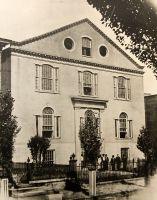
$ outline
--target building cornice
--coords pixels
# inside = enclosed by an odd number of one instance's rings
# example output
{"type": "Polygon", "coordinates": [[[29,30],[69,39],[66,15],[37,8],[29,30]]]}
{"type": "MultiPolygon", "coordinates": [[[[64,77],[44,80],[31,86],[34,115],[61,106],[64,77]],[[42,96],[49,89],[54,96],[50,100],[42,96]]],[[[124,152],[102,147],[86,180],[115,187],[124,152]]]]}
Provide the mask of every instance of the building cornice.
{"type": "Polygon", "coordinates": [[[73,59],[61,57],[49,55],[47,54],[39,53],[31,51],[23,50],[24,49],[11,48],[11,52],[12,52],[16,53],[30,56],[35,57],[47,59],[51,60],[55,60],[67,63],[73,63],[77,64],[86,65],[94,67],[102,68],[106,69],[119,71],[132,73],[139,74],[144,74],[144,72],[142,71],[129,69],[116,66],[106,65],[104,65],[97,63],[90,62],[84,61],[73,59]]]}
{"type": "Polygon", "coordinates": [[[21,46],[37,41],[53,35],[66,30],[75,26],[77,26],[81,24],[86,22],[87,23],[97,32],[105,39],[111,44],[126,57],[135,65],[140,69],[143,69],[144,67],[140,65],[133,59],[123,50],[116,44],[104,33],[95,25],[87,18],[81,20],[67,25],[52,31],[46,33],[41,35],[24,40],[20,42],[12,41],[12,43],[10,44],[17,46],[21,46]]]}

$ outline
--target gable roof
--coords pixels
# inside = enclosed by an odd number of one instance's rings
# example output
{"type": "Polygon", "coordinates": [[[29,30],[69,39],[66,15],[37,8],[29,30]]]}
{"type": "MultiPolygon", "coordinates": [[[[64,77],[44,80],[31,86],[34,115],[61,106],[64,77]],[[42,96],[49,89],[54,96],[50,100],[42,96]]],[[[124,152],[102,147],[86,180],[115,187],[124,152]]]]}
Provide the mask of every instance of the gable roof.
{"type": "Polygon", "coordinates": [[[15,41],[11,41],[11,44],[15,46],[22,46],[26,44],[34,42],[45,38],[53,35],[68,29],[81,24],[83,23],[87,23],[96,31],[105,39],[111,44],[126,57],[135,65],[139,68],[141,69],[145,68],[144,67],[140,65],[133,59],[124,51],[116,44],[104,33],[96,26],[87,18],[83,19],[79,21],[72,23],[62,27],[46,33],[41,35],[24,40],[20,42],[15,41]]]}

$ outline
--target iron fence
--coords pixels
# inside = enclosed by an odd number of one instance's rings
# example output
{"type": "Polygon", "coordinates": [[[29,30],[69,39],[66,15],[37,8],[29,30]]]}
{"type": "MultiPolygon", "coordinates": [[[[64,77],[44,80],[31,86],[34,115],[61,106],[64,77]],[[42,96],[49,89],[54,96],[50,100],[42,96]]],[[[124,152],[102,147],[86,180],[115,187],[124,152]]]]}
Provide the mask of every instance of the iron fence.
{"type": "MultiPolygon", "coordinates": [[[[17,182],[27,182],[30,180],[34,181],[35,180],[53,179],[62,178],[67,178],[72,176],[72,175],[76,176],[78,180],[82,183],[88,183],[89,179],[89,172],[87,167],[83,166],[76,166],[76,165],[72,167],[70,165],[52,164],[53,163],[45,164],[44,164],[22,163],[13,163],[12,168],[12,172],[17,182]]],[[[122,162],[120,166],[117,170],[117,167],[115,163],[114,169],[113,171],[113,167],[109,161],[107,168],[104,169],[103,165],[97,167],[97,182],[101,182],[114,180],[118,180],[128,178],[132,178],[136,177],[145,176],[147,172],[148,173],[152,172],[152,163],[148,163],[147,166],[145,160],[136,160],[136,162],[133,158],[133,160],[128,160],[125,170],[122,162]]],[[[6,173],[4,169],[0,168],[0,177],[7,177],[6,173]]]]}

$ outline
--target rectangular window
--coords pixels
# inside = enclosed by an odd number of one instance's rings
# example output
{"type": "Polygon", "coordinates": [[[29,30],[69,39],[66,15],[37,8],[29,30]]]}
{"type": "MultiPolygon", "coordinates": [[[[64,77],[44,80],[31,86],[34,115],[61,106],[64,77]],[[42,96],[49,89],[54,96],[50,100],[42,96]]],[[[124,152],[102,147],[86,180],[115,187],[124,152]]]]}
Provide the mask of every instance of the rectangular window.
{"type": "Polygon", "coordinates": [[[55,154],[55,150],[47,150],[45,155],[44,158],[44,162],[48,163],[49,164],[53,164],[54,162],[55,154]]]}
{"type": "Polygon", "coordinates": [[[59,79],[58,68],[55,68],[49,65],[45,64],[43,65],[36,65],[36,69],[35,84],[35,89],[38,91],[50,92],[54,93],[58,93],[59,89],[59,79]]]}
{"type": "Polygon", "coordinates": [[[80,72],[79,70],[78,75],[78,84],[79,94],[89,96],[97,96],[98,94],[98,75],[89,71],[80,72]]]}
{"type": "Polygon", "coordinates": [[[120,76],[118,77],[113,77],[114,83],[114,98],[119,99],[130,100],[131,98],[131,92],[130,79],[125,78],[125,77],[120,76]]]}
{"type": "Polygon", "coordinates": [[[61,117],[59,116],[55,116],[55,138],[60,138],[61,136],[61,117]]]}
{"type": "Polygon", "coordinates": [[[125,78],[121,77],[119,77],[118,80],[118,98],[122,98],[125,99],[126,97],[126,84],[125,86],[126,82],[125,78]]]}
{"type": "Polygon", "coordinates": [[[92,42],[90,38],[84,37],[82,39],[82,55],[87,56],[91,56],[91,44],[92,42]]]}

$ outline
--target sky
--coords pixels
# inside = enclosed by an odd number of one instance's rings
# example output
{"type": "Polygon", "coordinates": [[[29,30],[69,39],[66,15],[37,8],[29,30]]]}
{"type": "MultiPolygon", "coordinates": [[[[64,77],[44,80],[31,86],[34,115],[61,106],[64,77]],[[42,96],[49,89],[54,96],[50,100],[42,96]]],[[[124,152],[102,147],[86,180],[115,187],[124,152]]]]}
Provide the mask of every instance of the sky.
{"type": "MultiPolygon", "coordinates": [[[[117,43],[114,33],[108,28],[101,24],[101,17],[100,13],[93,8],[88,4],[86,0],[0,0],[0,37],[3,38],[19,41],[51,31],[62,26],[66,25],[84,18],[88,18],[97,26],[108,35],[111,39],[117,43]]],[[[145,68],[144,83],[144,93],[157,94],[157,81],[155,77],[152,73],[150,69],[145,68]]],[[[157,0],[149,0],[154,5],[157,9],[157,0]]]]}

